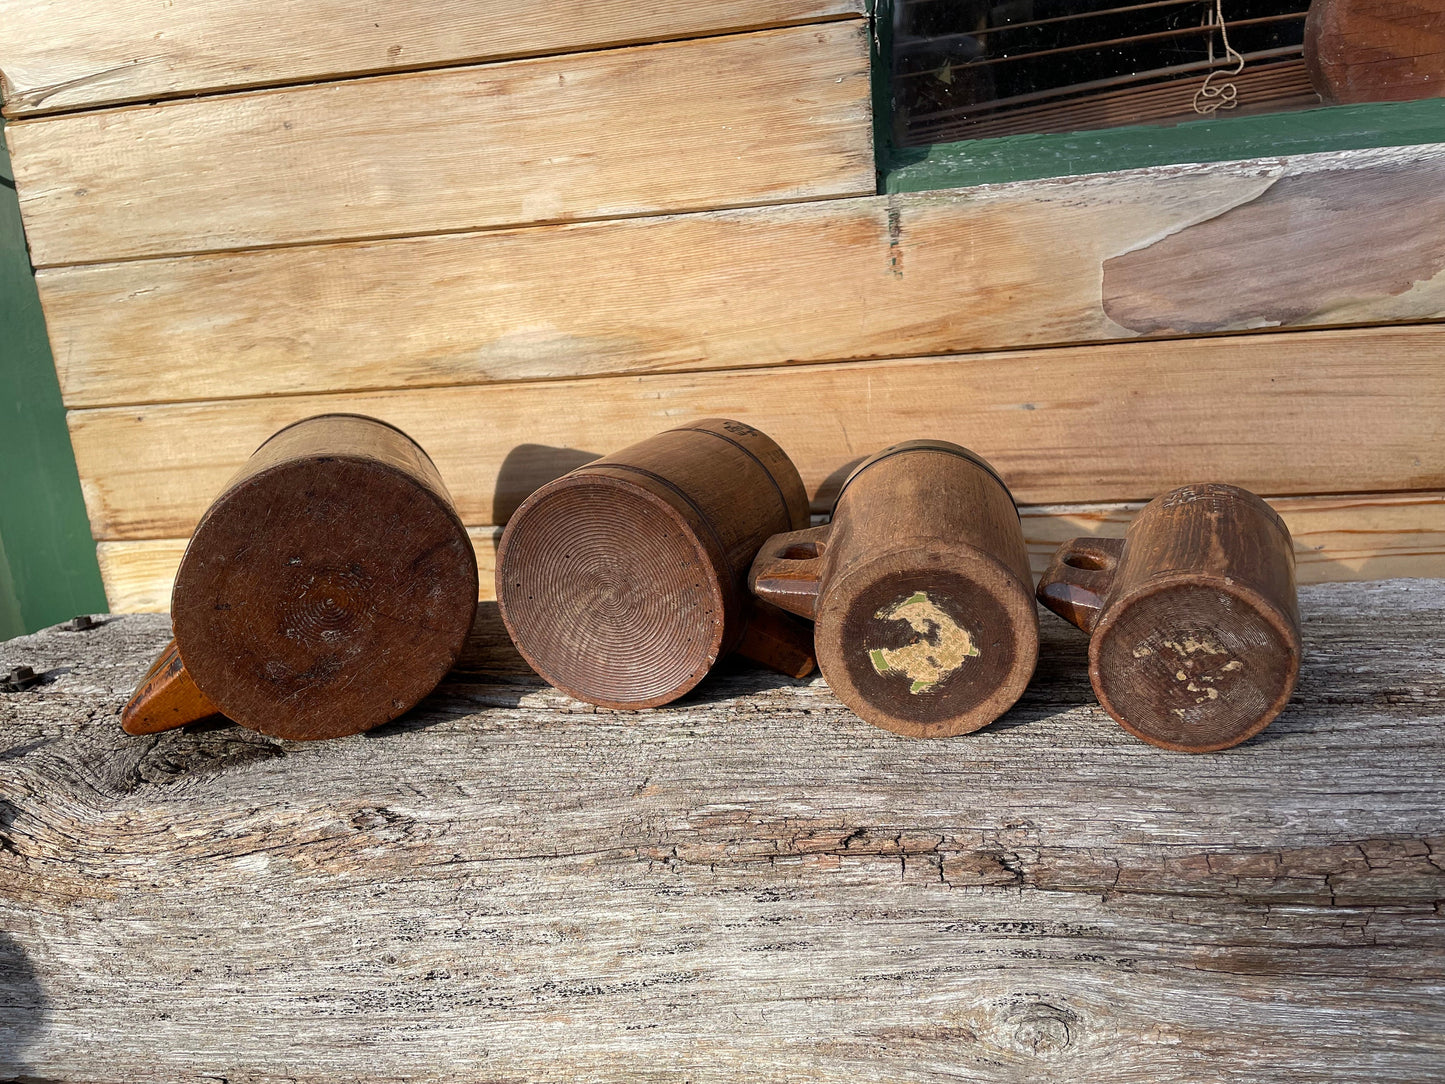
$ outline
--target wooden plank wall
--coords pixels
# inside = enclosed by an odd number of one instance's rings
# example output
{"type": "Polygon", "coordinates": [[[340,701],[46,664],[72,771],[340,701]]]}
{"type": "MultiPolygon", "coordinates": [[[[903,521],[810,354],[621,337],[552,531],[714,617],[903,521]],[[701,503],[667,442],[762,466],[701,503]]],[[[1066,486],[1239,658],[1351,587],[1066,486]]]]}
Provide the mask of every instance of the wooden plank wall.
{"type": "Polygon", "coordinates": [[[426,69],[518,57],[542,56],[856,17],[863,13],[863,0],[655,0],[644,4],[612,4],[586,0],[495,0],[484,6],[462,0],[390,0],[385,4],[340,0],[309,0],[304,5],[238,0],[222,3],[176,0],[160,5],[119,4],[111,0],[68,0],[63,4],[37,4],[29,0],[0,0],[0,25],[5,26],[6,116],[18,116],[246,88],[320,81],[361,74],[426,69]]]}
{"type": "Polygon", "coordinates": [[[489,569],[497,529],[530,489],[588,458],[701,414],[737,415],[775,436],[796,460],[821,513],[852,463],[892,441],[928,434],[958,441],[990,457],[1016,491],[1036,564],[1063,537],[1119,529],[1148,497],[1185,481],[1230,480],[1271,496],[1293,528],[1304,581],[1445,573],[1445,368],[1445,144],[1152,170],[906,196],[873,196],[867,29],[859,3],[834,0],[733,0],[617,7],[567,2],[533,15],[402,3],[378,22],[354,0],[327,0],[326,32],[247,2],[153,10],[80,0],[65,9],[0,0],[0,17],[17,31],[0,49],[17,183],[101,566],[114,610],[164,609],[184,541],[209,500],[250,451],[279,425],[326,409],[373,413],[410,431],[436,458],[489,569]]]}

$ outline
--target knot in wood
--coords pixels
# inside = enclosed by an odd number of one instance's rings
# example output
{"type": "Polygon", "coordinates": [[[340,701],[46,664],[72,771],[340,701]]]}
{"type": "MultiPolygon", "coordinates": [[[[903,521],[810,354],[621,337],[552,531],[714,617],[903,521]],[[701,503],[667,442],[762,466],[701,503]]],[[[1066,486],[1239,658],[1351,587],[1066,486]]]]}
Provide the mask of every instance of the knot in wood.
{"type": "Polygon", "coordinates": [[[1004,1020],[1005,1029],[1009,1043],[1017,1050],[1038,1057],[1052,1057],[1069,1049],[1074,1042],[1074,1030],[1080,1021],[1078,1015],[1070,1010],[1033,996],[1010,999],[1004,1020]]]}

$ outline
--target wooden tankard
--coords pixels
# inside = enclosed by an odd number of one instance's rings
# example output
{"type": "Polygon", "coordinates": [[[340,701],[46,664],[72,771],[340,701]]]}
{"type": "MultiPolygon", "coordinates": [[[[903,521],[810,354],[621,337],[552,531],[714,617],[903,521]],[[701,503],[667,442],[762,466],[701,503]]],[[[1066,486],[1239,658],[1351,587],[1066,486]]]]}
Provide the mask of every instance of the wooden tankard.
{"type": "Polygon", "coordinates": [[[400,430],[368,417],[336,414],[310,418],[279,431],[258,449],[205,513],[184,554],[172,592],[173,639],[123,712],[123,728],[132,733],[153,733],[217,713],[262,733],[303,741],[362,732],[403,714],[434,688],[455,662],[471,627],[477,603],[478,577],[474,551],[437,470],[424,451],[400,430]]]}
{"type": "Polygon", "coordinates": [[[496,594],[503,619],[518,650],[544,679],[573,697],[612,708],[647,708],[670,702],[694,687],[720,657],[733,650],[795,677],[813,670],[810,630],[791,616],[756,604],[745,591],[745,572],[762,542],[772,534],[808,524],[808,501],[802,481],[788,457],[770,438],[748,425],[727,419],[705,419],[658,435],[579,468],[535,491],[510,518],[497,549],[496,594]]]}
{"type": "Polygon", "coordinates": [[[1090,635],[1090,678],[1101,704],[1126,730],[1146,741],[1175,751],[1206,752],[1231,747],[1261,732],[1289,701],[1299,672],[1301,650],[1292,540],[1282,520],[1260,497],[1223,483],[1182,486],[1149,502],[1130,526],[1125,538],[1080,538],[1061,545],[1038,586],[1039,600],[1090,635]]]}
{"type": "Polygon", "coordinates": [[[1311,0],[1304,29],[1303,60],[1311,85],[1327,105],[1424,99],[1445,94],[1445,5],[1439,0],[1311,0]]]}
{"type": "Polygon", "coordinates": [[[1016,702],[1033,674],[1038,652],[1038,633],[1030,570],[1018,513],[1008,489],[986,461],[960,446],[937,440],[919,440],[888,447],[860,465],[842,486],[830,524],[769,539],[753,565],[749,582],[757,596],[815,621],[818,666],[837,696],[865,721],[907,736],[942,737],[971,732],[991,722],[1016,702]]]}

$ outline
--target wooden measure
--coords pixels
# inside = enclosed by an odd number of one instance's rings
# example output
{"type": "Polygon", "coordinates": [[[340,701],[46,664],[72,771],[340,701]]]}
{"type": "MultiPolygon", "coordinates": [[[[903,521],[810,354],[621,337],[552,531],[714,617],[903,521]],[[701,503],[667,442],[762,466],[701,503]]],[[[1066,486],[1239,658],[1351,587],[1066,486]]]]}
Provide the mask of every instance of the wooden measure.
{"type": "Polygon", "coordinates": [[[459,655],[474,618],[479,587],[475,554],[441,477],[424,451],[400,430],[371,418],[335,414],[310,418],[281,430],[259,448],[205,513],[184,554],[172,594],[173,641],[156,661],[122,714],[123,729],[135,734],[163,731],[218,712],[261,733],[299,740],[327,738],[366,731],[407,711],[438,684],[459,655]]]}
{"type": "Polygon", "coordinates": [[[1445,0],[1313,0],[1305,22],[1304,57],[1311,84],[1326,102],[1334,104],[1415,100],[1445,95],[1445,0]]]}
{"type": "Polygon", "coordinates": [[[719,658],[734,650],[773,668],[800,678],[814,669],[810,629],[790,616],[754,602],[746,592],[745,573],[765,538],[808,523],[808,497],[796,469],[780,447],[760,431],[737,421],[711,418],[670,430],[579,468],[535,491],[511,516],[497,548],[496,595],[505,625],[522,655],[545,680],[576,698],[613,708],[648,708],[672,701],[695,686],[719,658]]]}
{"type": "Polygon", "coordinates": [[[1234,746],[1261,732],[1289,701],[1299,673],[1301,647],[1291,537],[1281,518],[1262,499],[1233,485],[1205,484],[1182,487],[1150,501],[1130,526],[1125,538],[1078,538],[1060,546],[1036,591],[1045,605],[1090,635],[1090,679],[1102,705],[1127,731],[1161,748],[1204,753],[1234,746]]]}
{"type": "Polygon", "coordinates": [[[843,484],[829,524],[769,539],[753,564],[748,582],[758,597],[815,621],[818,666],[837,696],[865,721],[907,736],[946,737],[973,731],[991,722],[1016,702],[1033,674],[1038,652],[1038,630],[1029,565],[1017,510],[1008,489],[986,461],[962,447],[942,441],[920,440],[892,446],[863,462],[843,484]]]}

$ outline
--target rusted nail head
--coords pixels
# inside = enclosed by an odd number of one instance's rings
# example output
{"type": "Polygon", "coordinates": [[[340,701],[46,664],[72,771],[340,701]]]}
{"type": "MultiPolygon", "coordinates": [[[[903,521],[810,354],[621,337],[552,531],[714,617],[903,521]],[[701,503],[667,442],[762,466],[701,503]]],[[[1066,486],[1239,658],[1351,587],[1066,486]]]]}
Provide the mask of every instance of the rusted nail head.
{"type": "Polygon", "coordinates": [[[0,686],[4,691],[15,692],[21,691],[40,682],[41,678],[28,666],[19,666],[12,669],[4,679],[0,681],[0,686]]]}

